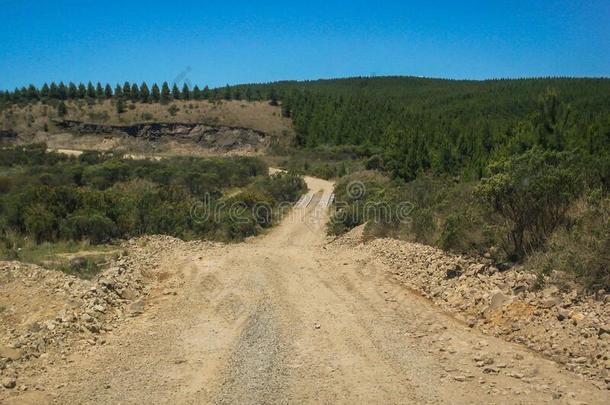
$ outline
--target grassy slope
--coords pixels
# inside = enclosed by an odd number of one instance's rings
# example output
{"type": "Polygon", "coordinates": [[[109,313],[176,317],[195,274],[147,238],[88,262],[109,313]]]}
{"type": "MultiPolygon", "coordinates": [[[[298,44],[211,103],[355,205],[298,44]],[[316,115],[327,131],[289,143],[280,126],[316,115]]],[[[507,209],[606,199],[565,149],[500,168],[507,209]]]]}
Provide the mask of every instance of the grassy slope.
{"type": "MultiPolygon", "coordinates": [[[[270,106],[268,102],[222,101],[214,103],[206,101],[175,101],[167,105],[142,103],[126,103],[126,111],[119,115],[116,111],[114,102],[107,100],[101,103],[89,104],[85,101],[67,102],[68,115],[64,118],[88,122],[112,124],[129,124],[145,122],[171,122],[200,123],[251,128],[276,136],[288,135],[292,133],[291,119],[282,118],[279,107],[270,106]],[[172,116],[169,110],[172,105],[180,109],[172,116]]],[[[21,134],[34,134],[39,131],[44,131],[46,123],[49,132],[54,132],[51,120],[58,117],[55,107],[41,103],[31,105],[21,106],[15,105],[5,110],[0,117],[0,128],[14,130],[21,134]]]]}

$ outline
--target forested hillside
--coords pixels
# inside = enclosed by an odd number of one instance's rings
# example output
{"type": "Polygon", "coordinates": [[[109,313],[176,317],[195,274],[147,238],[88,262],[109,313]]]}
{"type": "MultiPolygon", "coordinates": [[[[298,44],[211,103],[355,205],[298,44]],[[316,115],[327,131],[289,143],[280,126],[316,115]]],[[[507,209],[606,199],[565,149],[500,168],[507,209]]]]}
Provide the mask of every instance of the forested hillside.
{"type": "Polygon", "coordinates": [[[571,150],[576,148],[588,155],[607,154],[610,150],[610,79],[582,79],[560,78],[512,80],[461,81],[404,77],[384,77],[380,78],[358,78],[304,82],[280,82],[271,84],[238,86],[233,88],[233,94],[251,93],[278,96],[282,101],[284,113],[292,117],[300,145],[310,147],[326,144],[335,145],[362,145],[372,153],[379,153],[386,169],[409,181],[419,173],[431,171],[438,174],[464,175],[468,178],[481,178],[489,161],[522,152],[535,145],[554,150],[571,150]]]}
{"type": "MultiPolygon", "coordinates": [[[[610,79],[556,78],[475,81],[432,79],[412,77],[356,78],[310,81],[288,81],[263,84],[248,84],[211,89],[206,86],[171,85],[165,82],[160,85],[143,83],[103,84],[50,83],[38,88],[32,85],[11,91],[0,92],[0,109],[41,101],[56,107],[58,116],[67,114],[65,101],[78,100],[94,104],[110,98],[119,114],[127,109],[128,103],[154,103],[167,104],[177,101],[200,100],[216,101],[221,100],[268,101],[274,105],[281,102],[283,115],[292,118],[298,145],[310,148],[322,145],[357,145],[365,155],[376,155],[374,162],[393,174],[406,180],[411,180],[421,173],[460,175],[467,179],[478,179],[485,175],[487,166],[491,161],[523,152],[535,145],[551,150],[576,150],[595,159],[610,153],[610,79]]],[[[4,117],[3,122],[9,121],[10,117],[4,117]]]]}

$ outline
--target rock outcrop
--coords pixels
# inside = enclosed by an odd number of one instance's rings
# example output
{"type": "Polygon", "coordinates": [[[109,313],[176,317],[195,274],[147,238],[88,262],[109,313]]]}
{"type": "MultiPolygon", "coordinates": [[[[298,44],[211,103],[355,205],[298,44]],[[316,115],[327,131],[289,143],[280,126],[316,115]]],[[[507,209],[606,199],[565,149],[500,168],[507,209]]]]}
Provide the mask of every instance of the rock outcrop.
{"type": "Polygon", "coordinates": [[[221,126],[213,126],[205,124],[179,123],[144,123],[129,125],[117,125],[99,124],[68,120],[61,120],[55,122],[58,127],[69,132],[77,134],[99,134],[125,136],[154,142],[165,141],[172,141],[187,144],[195,144],[201,147],[215,151],[224,152],[243,149],[257,151],[263,149],[268,146],[270,139],[268,135],[262,132],[248,128],[221,126]]]}

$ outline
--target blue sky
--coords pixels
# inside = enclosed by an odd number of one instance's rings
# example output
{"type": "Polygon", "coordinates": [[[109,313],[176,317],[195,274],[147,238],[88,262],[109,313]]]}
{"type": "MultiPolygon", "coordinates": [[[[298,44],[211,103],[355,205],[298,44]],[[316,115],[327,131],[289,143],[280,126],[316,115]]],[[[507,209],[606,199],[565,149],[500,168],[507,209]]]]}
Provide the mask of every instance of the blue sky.
{"type": "Polygon", "coordinates": [[[560,76],[610,76],[610,0],[570,1],[409,1],[350,1],[340,2],[311,0],[306,2],[224,1],[69,1],[0,0],[0,88],[9,89],[31,83],[39,85],[46,81],[158,82],[187,80],[193,84],[218,85],[291,79],[309,79],[369,75],[410,75],[434,77],[479,79],[501,77],[560,76]]]}

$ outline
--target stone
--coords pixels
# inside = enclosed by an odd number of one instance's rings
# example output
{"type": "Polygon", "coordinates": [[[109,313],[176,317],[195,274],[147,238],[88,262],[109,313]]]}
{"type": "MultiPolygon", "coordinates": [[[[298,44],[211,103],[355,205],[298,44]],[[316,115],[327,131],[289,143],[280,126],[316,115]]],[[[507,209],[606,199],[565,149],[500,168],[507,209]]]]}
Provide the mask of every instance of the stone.
{"type": "Polygon", "coordinates": [[[137,296],[136,292],[131,289],[127,288],[120,290],[120,292],[118,292],[121,298],[125,299],[126,300],[133,300],[137,298],[137,296]]]}
{"type": "Polygon", "coordinates": [[[570,318],[574,321],[576,322],[580,322],[584,320],[585,319],[585,315],[581,313],[577,312],[575,313],[573,313],[570,318]]]}
{"type": "Polygon", "coordinates": [[[561,301],[558,297],[548,297],[550,298],[545,298],[540,301],[539,306],[546,309],[550,309],[558,305],[561,301]]]}
{"type": "Polygon", "coordinates": [[[499,373],[499,369],[495,367],[490,366],[483,368],[483,372],[487,374],[497,374],[499,373]]]}
{"type": "Polygon", "coordinates": [[[98,324],[94,323],[90,323],[86,325],[86,328],[93,333],[98,333],[100,332],[100,328],[98,324]]]}
{"type": "Polygon", "coordinates": [[[600,336],[605,333],[606,334],[610,334],[610,323],[607,323],[607,324],[600,326],[598,330],[598,335],[600,335],[600,336]]]}
{"type": "Polygon", "coordinates": [[[524,283],[519,283],[513,287],[513,292],[516,294],[524,293],[528,289],[528,285],[524,283]]]}
{"type": "Polygon", "coordinates": [[[108,287],[106,288],[113,289],[114,287],[114,282],[106,278],[101,278],[98,282],[101,286],[108,287]]]}
{"type": "Polygon", "coordinates": [[[12,377],[6,377],[2,379],[1,383],[4,388],[8,389],[12,389],[16,387],[16,379],[12,377]]]}
{"type": "Polygon", "coordinates": [[[460,266],[457,264],[446,270],[446,278],[449,279],[455,278],[460,276],[462,272],[462,270],[460,266]]]}
{"type": "Polygon", "coordinates": [[[588,359],[585,357],[578,357],[574,359],[573,358],[573,362],[578,364],[582,364],[586,363],[588,359]]]}
{"type": "Polygon", "coordinates": [[[128,310],[131,315],[134,316],[141,314],[144,312],[145,305],[143,300],[138,300],[129,305],[129,306],[128,310]]]}
{"type": "Polygon", "coordinates": [[[560,321],[562,321],[568,318],[569,317],[569,313],[568,311],[564,309],[560,309],[557,313],[557,319],[560,321]]]}
{"type": "Polygon", "coordinates": [[[10,360],[13,361],[19,360],[22,356],[22,354],[20,350],[2,345],[0,345],[0,358],[5,358],[10,360]]]}
{"type": "Polygon", "coordinates": [[[490,303],[484,312],[486,316],[488,316],[496,310],[498,309],[507,302],[509,301],[509,297],[500,291],[496,291],[496,292],[492,294],[490,299],[490,303]]]}

